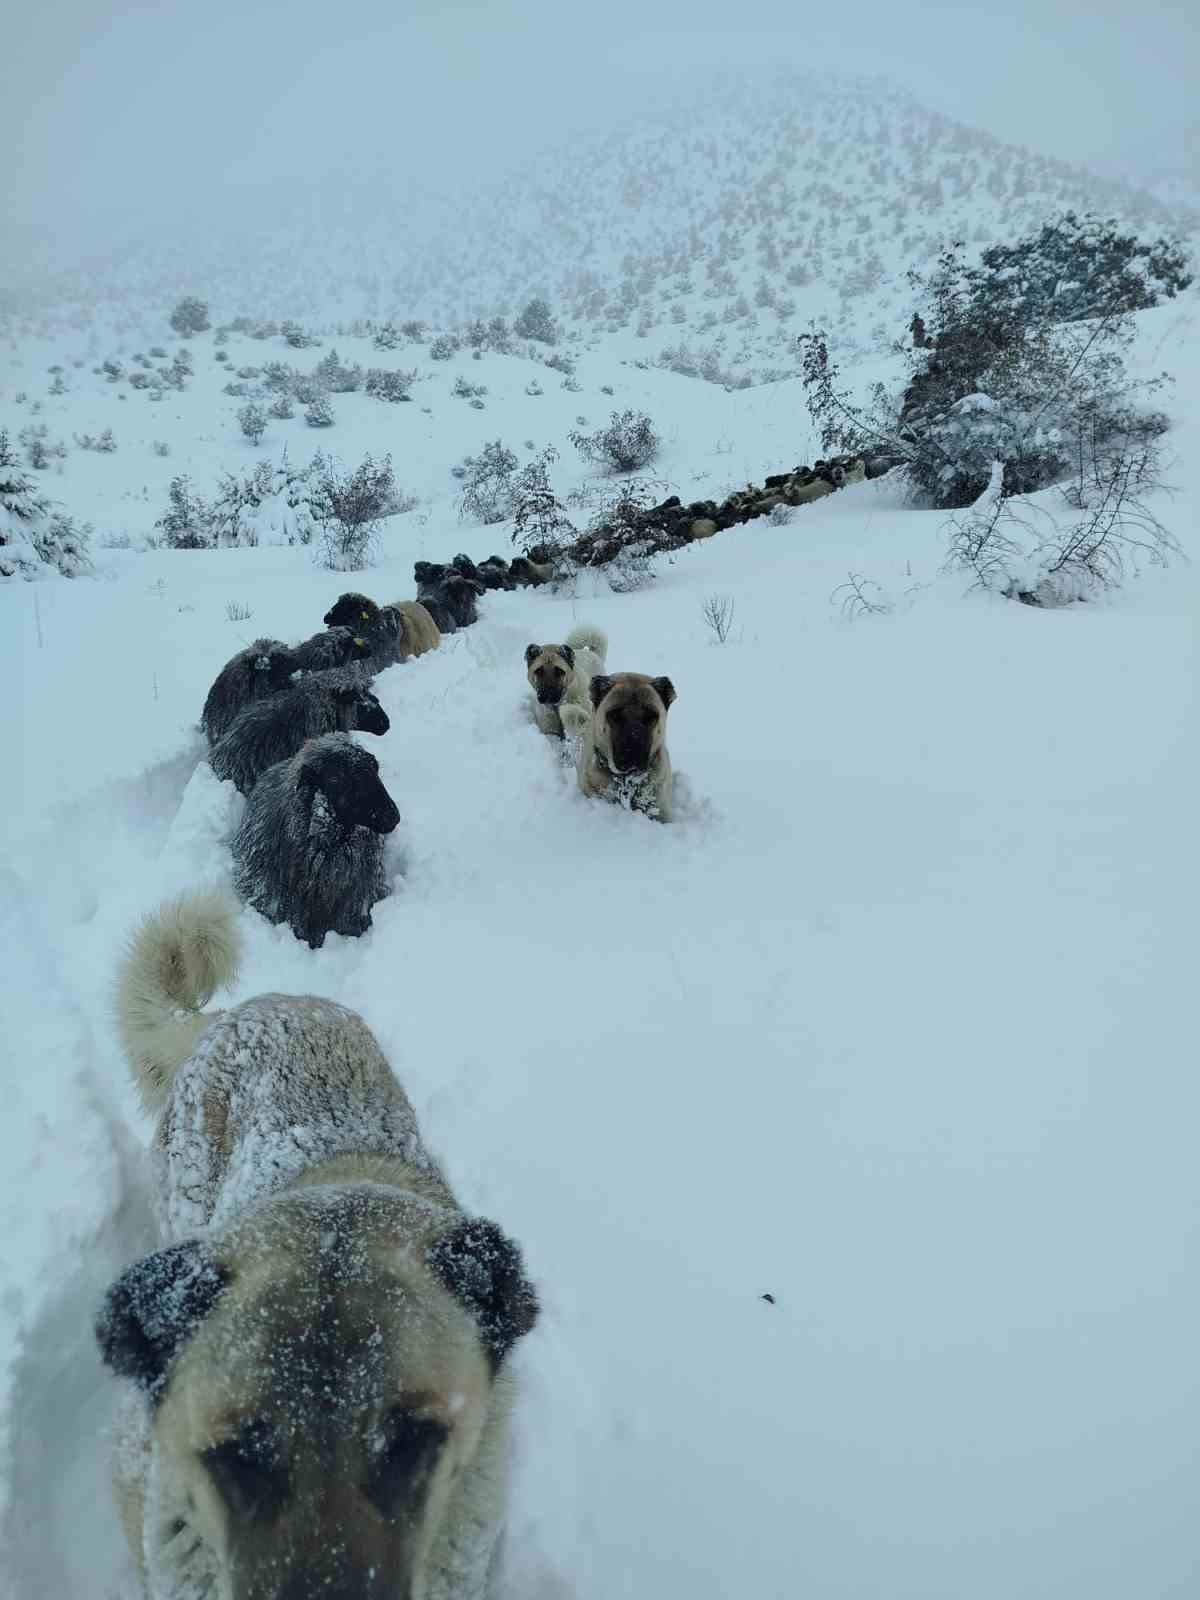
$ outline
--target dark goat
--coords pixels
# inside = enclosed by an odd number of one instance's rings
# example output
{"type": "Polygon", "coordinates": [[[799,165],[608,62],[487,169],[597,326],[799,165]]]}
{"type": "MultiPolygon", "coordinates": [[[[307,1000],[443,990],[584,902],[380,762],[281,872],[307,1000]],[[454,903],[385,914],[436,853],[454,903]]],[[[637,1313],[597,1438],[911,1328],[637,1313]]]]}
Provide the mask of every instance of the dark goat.
{"type": "Polygon", "coordinates": [[[299,666],[294,650],[277,640],[262,637],[233,657],[221,670],[209,691],[204,704],[200,724],[211,745],[223,735],[241,711],[253,702],[284,689],[299,666]]]}
{"type": "Polygon", "coordinates": [[[400,814],[378,775],[378,761],[344,733],[331,733],[306,743],[292,758],[268,768],[249,795],[241,824],[233,838],[234,882],[238,894],[272,923],[288,923],[296,937],[318,949],[329,932],[356,937],[371,927],[371,907],[388,893],[383,860],[383,836],[396,828],[400,814]]]}
{"type": "Polygon", "coordinates": [[[421,561],[414,564],[414,573],[418,587],[417,598],[429,611],[441,632],[450,632],[478,621],[476,597],[486,591],[481,579],[466,577],[452,566],[421,561]]]}
{"type": "Polygon", "coordinates": [[[390,721],[358,668],[351,667],[304,675],[289,688],[245,707],[210,752],[210,765],[219,778],[232,779],[241,793],[248,794],[262,774],[270,767],[294,754],[306,740],[336,731],[386,734],[390,721]]]}
{"type": "Polygon", "coordinates": [[[298,669],[308,672],[323,671],[355,664],[369,666],[372,654],[371,644],[365,637],[348,627],[333,627],[316,634],[300,644],[291,647],[298,669]]]}

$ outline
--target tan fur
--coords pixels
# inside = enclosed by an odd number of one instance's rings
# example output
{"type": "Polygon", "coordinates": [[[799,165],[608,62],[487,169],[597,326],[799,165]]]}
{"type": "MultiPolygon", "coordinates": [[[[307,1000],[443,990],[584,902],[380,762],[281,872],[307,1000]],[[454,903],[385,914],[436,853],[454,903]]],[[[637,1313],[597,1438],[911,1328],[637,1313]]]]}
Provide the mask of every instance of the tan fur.
{"type": "Polygon", "coordinates": [[[592,677],[603,672],[607,650],[607,639],[603,631],[590,625],[583,624],[571,630],[564,642],[572,652],[573,660],[568,660],[560,644],[530,644],[526,651],[527,678],[531,689],[533,716],[540,730],[549,737],[562,738],[563,730],[562,709],[572,705],[586,708],[589,704],[589,687],[592,677]],[[549,703],[539,699],[539,690],[558,697],[549,703]]]}
{"type": "Polygon", "coordinates": [[[672,769],[665,741],[667,712],[676,695],[669,679],[628,672],[595,679],[591,687],[592,712],[582,716],[572,707],[564,717],[566,731],[581,734],[577,762],[579,788],[587,797],[600,796],[668,822],[672,816],[672,769]],[[643,712],[653,714],[654,721],[649,730],[649,758],[644,769],[617,771],[614,750],[617,739],[614,721],[643,712]]]}
{"type": "Polygon", "coordinates": [[[393,602],[402,619],[402,638],[397,659],[401,661],[421,655],[439,647],[441,640],[441,633],[428,609],[418,601],[405,600],[393,602]]]}
{"type": "Polygon", "coordinates": [[[233,904],[225,894],[216,890],[178,898],[140,924],[129,944],[121,970],[116,1000],[118,1030],[143,1106],[150,1112],[162,1108],[172,1077],[213,1018],[200,1012],[216,991],[231,984],[236,974],[239,952],[234,931],[233,904]]]}
{"type": "Polygon", "coordinates": [[[157,1403],[128,1405],[113,1467],[120,1515],[152,1600],[353,1593],[365,1600],[483,1600],[504,1518],[508,1427],[515,1387],[507,1365],[490,1362],[474,1314],[434,1269],[429,1251],[465,1220],[458,1202],[423,1145],[408,1098],[362,1018],[331,1001],[309,996],[261,995],[224,1011],[200,1015],[197,1003],[237,969],[238,945],[230,902],[204,895],[181,899],[144,922],[133,942],[118,987],[134,1076],[145,1097],[147,1065],[161,1115],[155,1140],[160,1220],[167,1240],[196,1238],[223,1276],[222,1290],[174,1356],[157,1403]],[[362,1486],[378,1481],[382,1445],[400,1412],[443,1430],[418,1514],[382,1516],[362,1486]],[[267,1517],[242,1514],[208,1461],[254,1428],[263,1429],[288,1461],[285,1501],[267,1517]],[[195,1047],[181,1057],[182,1037],[168,1030],[168,1013],[185,1012],[195,1047]]]}

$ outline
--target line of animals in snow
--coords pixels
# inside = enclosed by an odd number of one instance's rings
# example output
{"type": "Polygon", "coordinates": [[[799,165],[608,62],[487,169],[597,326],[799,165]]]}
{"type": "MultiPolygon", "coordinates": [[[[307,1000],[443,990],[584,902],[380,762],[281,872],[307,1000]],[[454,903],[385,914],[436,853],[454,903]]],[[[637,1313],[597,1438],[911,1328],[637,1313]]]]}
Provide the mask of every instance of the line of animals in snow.
{"type": "MultiPolygon", "coordinates": [[[[517,1390],[508,1355],[539,1318],[539,1302],[517,1246],[494,1221],[467,1216],[422,1142],[411,1103],[365,1022],[349,1009],[316,996],[262,995],[224,1011],[202,1009],[236,978],[240,950],[232,903],[213,892],[188,894],[145,919],[117,976],[117,1024],[143,1106],[155,1116],[156,1201],[163,1246],[127,1268],[106,1293],[94,1326],[103,1361],[127,1383],[112,1470],[121,1518],[148,1600],[395,1600],[484,1600],[495,1584],[506,1512],[509,1420],[517,1390]]],[[[382,839],[400,820],[373,758],[351,735],[387,733],[389,722],[371,688],[372,674],[438,647],[441,635],[473,623],[479,593],[552,580],[551,563],[458,558],[446,565],[417,563],[418,600],[380,606],[362,594],[344,593],[325,616],[326,631],[297,646],[261,638],[221,669],[201,717],[214,770],[248,797],[233,844],[236,888],[248,903],[317,947],[329,932],[364,933],[383,894],[382,839]]],[[[608,639],[599,628],[579,626],[562,642],[529,645],[524,657],[535,723],[548,738],[574,741],[579,789],[670,821],[673,789],[665,722],[676,692],[670,678],[607,670],[608,639]]],[[[831,475],[767,480],[767,495],[794,505],[840,486],[831,475]]],[[[691,517],[686,537],[708,537],[718,519],[691,517]]]]}
{"type": "MultiPolygon", "coordinates": [[[[319,949],[330,932],[357,938],[372,926],[372,909],[388,892],[383,839],[399,825],[399,811],[379,775],[378,760],[351,737],[355,732],[383,736],[391,724],[372,688],[374,673],[438,647],[442,631],[424,601],[380,605],[359,592],[342,594],[326,614],[326,631],[298,646],[262,638],[240,652],[221,670],[205,701],[200,724],[209,741],[209,761],[215,776],[232,781],[247,801],[231,843],[234,885],[240,897],[270,921],[288,925],[296,937],[319,949]]],[[[608,642],[602,630],[582,625],[562,643],[529,646],[524,656],[536,723],[546,735],[573,739],[579,788],[665,822],[672,817],[672,772],[665,740],[667,712],[676,695],[670,678],[605,672],[608,642]]],[[[476,618],[475,600],[484,583],[451,564],[438,571],[439,605],[458,604],[457,628],[476,618]]],[[[496,586],[515,582],[496,557],[487,566],[496,586]]],[[[461,566],[480,572],[462,556],[461,566]]]]}

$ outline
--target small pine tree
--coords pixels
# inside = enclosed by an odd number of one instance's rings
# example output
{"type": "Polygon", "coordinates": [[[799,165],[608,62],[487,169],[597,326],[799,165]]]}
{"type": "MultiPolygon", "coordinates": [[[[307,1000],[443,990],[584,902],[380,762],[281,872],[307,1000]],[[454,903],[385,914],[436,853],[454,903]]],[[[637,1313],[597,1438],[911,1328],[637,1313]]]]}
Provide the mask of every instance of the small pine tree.
{"type": "Polygon", "coordinates": [[[558,331],[548,302],[539,295],[529,300],[516,319],[514,325],[514,332],[518,337],[554,345],[558,338],[558,331]]]}
{"type": "Polygon", "coordinates": [[[290,395],[285,391],[281,391],[276,397],[269,409],[271,416],[279,420],[288,420],[294,417],[295,413],[290,395]]]}
{"type": "Polygon", "coordinates": [[[266,429],[267,417],[262,408],[255,403],[251,402],[239,409],[237,416],[241,429],[246,438],[255,446],[259,443],[266,429]]]}
{"type": "Polygon", "coordinates": [[[183,339],[207,330],[210,326],[208,307],[206,303],[193,296],[185,296],[176,306],[170,315],[170,325],[183,339]]]}
{"type": "Polygon", "coordinates": [[[171,549],[203,549],[212,545],[211,519],[208,509],[198,495],[194,493],[190,480],[185,474],[173,478],[169,486],[169,509],[154,525],[161,530],[165,542],[171,549]]]}
{"type": "Polygon", "coordinates": [[[333,408],[327,396],[322,393],[316,393],[309,399],[304,413],[307,424],[312,427],[321,428],[334,426],[335,420],[333,408]]]}

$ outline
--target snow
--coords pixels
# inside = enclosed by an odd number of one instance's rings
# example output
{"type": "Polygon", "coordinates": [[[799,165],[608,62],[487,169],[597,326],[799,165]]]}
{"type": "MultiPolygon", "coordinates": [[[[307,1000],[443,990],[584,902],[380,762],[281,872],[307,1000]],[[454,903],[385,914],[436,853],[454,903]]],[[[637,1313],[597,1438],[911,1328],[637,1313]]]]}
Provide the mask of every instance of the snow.
{"type": "MultiPolygon", "coordinates": [[[[545,1311],[516,1358],[523,1383],[511,1541],[514,1595],[931,1600],[1192,1600],[1200,1567],[1197,1083],[1193,1064],[1196,570],[1150,569],[1105,601],[1045,612],[984,596],[942,573],[946,518],[905,508],[886,479],[688,547],[643,590],[489,593],[477,625],[375,681],[392,730],[368,745],[403,819],[387,850],[394,887],[361,940],[330,936],[319,952],[243,910],[246,962],[230,1002],[273,991],[323,994],[363,1015],[413,1100],[425,1143],[464,1203],[519,1239],[545,1311]],[[583,621],[607,630],[610,666],[672,677],[669,748],[685,803],[670,826],[584,797],[527,709],[523,650],[583,621]],[[891,611],[847,621],[837,591],[854,572],[877,584],[891,611]],[[733,630],[720,646],[701,616],[710,594],[732,597],[733,630]]],[[[228,843],[244,802],[206,768],[194,723],[219,666],[255,637],[306,638],[349,580],[318,569],[303,546],[190,552],[100,550],[98,578],[0,587],[7,826],[0,847],[6,1082],[0,1260],[0,1594],[129,1600],[134,1593],[106,1483],[114,1389],[95,1353],[90,1326],[105,1286],[151,1239],[145,1120],[117,1048],[109,1001],[119,950],[140,915],[181,889],[231,879],[228,843]]],[[[530,363],[496,357],[469,366],[490,388],[484,416],[446,396],[458,363],[442,364],[433,414],[339,395],[336,448],[348,460],[392,445],[421,510],[388,520],[378,565],[352,582],[382,602],[413,593],[412,560],[506,550],[507,529],[460,525],[448,466],[495,435],[564,439],[577,411],[645,408],[667,435],[663,475],[699,495],[813,458],[796,383],[733,394],[594,356],[579,364],[588,393],[525,397],[530,363]]],[[[121,433],[116,456],[77,456],[51,490],[99,526],[144,535],[179,470],[209,493],[219,469],[255,456],[198,380],[145,423],[173,445],[165,462],[121,433]]],[[[1194,296],[1139,318],[1139,362],[1173,369],[1177,495],[1155,505],[1183,542],[1197,525],[1200,363],[1194,296]]],[[[108,423],[113,391],[79,385],[57,427],[108,423]]]]}

